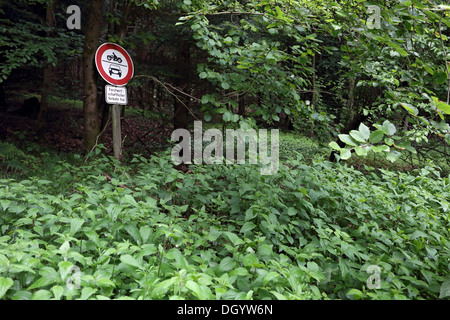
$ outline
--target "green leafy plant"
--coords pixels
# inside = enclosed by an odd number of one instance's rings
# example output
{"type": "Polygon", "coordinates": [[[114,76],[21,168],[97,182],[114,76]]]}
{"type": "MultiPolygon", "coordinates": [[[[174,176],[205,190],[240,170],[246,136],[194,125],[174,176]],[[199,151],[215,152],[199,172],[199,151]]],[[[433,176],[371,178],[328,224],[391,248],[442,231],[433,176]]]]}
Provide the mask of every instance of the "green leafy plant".
{"type": "Polygon", "coordinates": [[[114,160],[100,155],[81,165],[73,166],[64,161],[54,168],[58,172],[66,172],[68,179],[30,177],[26,180],[0,179],[0,296],[4,299],[300,299],[429,299],[446,298],[448,291],[448,247],[449,177],[441,177],[437,168],[429,166],[407,174],[366,167],[366,175],[344,165],[312,160],[307,165],[300,155],[287,159],[274,176],[261,176],[257,166],[235,165],[191,166],[189,172],[184,173],[174,169],[167,152],[147,160],[137,155],[129,166],[116,167],[114,160]],[[368,268],[371,264],[380,268],[380,287],[373,289],[368,285],[368,268]],[[68,186],[55,190],[55,179],[68,186]]]}

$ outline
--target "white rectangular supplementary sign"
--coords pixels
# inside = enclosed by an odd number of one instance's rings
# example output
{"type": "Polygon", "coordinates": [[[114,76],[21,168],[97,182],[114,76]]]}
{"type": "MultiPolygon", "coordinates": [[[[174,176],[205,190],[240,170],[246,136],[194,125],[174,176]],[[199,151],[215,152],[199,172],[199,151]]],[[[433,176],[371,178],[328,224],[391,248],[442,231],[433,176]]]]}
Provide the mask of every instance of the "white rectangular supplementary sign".
{"type": "Polygon", "coordinates": [[[127,91],[126,87],[119,87],[106,85],[105,88],[105,93],[106,103],[113,105],[126,105],[128,104],[128,100],[127,91]]]}

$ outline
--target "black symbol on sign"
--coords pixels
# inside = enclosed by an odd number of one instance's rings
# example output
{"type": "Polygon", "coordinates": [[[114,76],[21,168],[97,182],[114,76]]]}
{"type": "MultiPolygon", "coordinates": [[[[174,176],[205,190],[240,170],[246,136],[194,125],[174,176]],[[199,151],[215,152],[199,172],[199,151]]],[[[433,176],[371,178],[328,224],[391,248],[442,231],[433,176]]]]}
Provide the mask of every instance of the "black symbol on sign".
{"type": "Polygon", "coordinates": [[[112,55],[108,55],[107,57],[108,61],[114,61],[120,63],[122,63],[122,59],[116,56],[114,52],[113,53],[112,55]]]}
{"type": "Polygon", "coordinates": [[[113,65],[110,65],[109,69],[109,73],[111,77],[113,74],[117,74],[120,77],[122,77],[122,72],[120,68],[121,67],[113,67],[113,65]]]}

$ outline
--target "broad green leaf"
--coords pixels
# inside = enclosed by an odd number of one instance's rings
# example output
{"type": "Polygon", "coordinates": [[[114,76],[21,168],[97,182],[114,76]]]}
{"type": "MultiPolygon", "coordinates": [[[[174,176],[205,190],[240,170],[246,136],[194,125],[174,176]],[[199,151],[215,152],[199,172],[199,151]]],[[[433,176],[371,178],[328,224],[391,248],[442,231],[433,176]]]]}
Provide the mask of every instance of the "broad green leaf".
{"type": "Polygon", "coordinates": [[[277,18],[282,18],[284,17],[284,13],[279,6],[276,6],[276,8],[277,18]]]}
{"type": "Polygon", "coordinates": [[[176,261],[176,265],[175,266],[183,269],[187,269],[188,265],[188,263],[186,259],[182,253],[176,248],[172,248],[174,249],[169,250],[166,255],[165,257],[168,259],[172,259],[176,261]]]}
{"type": "Polygon", "coordinates": [[[195,296],[197,296],[198,299],[202,300],[206,300],[211,299],[212,295],[211,291],[207,286],[201,285],[191,280],[188,280],[186,283],[186,287],[189,289],[194,292],[195,296]]]}
{"type": "Polygon", "coordinates": [[[356,148],[355,146],[355,151],[358,156],[366,156],[368,153],[368,149],[366,148],[362,148],[364,147],[357,146],[356,148]]]}
{"type": "Polygon", "coordinates": [[[265,286],[271,281],[276,279],[280,277],[280,274],[276,272],[272,271],[270,272],[268,272],[264,277],[263,281],[263,285],[265,286]]]}
{"type": "Polygon", "coordinates": [[[384,135],[383,131],[379,130],[378,130],[371,132],[369,139],[370,143],[374,144],[378,143],[383,139],[384,135]]]}
{"type": "Polygon", "coordinates": [[[369,128],[363,123],[361,123],[358,129],[362,137],[366,142],[369,138],[371,133],[369,128]]]}
{"type": "Polygon", "coordinates": [[[250,208],[246,210],[245,215],[245,220],[247,221],[252,219],[257,216],[256,215],[254,211],[255,211],[253,207],[250,207],[250,208]]]}
{"type": "MultiPolygon", "coordinates": [[[[229,270],[233,269],[232,270],[229,274],[231,276],[247,276],[249,273],[247,269],[242,267],[234,268],[235,262],[236,261],[232,260],[233,262],[233,266],[229,270]]],[[[230,262],[229,264],[231,265],[232,263],[230,262]]]]}
{"type": "Polygon", "coordinates": [[[49,277],[42,277],[33,283],[34,284],[27,289],[30,290],[41,287],[47,286],[56,282],[56,279],[49,277]]]}
{"type": "Polygon", "coordinates": [[[172,277],[172,278],[165,280],[157,284],[154,288],[152,292],[152,293],[155,297],[159,298],[163,297],[172,286],[176,284],[179,280],[177,277],[172,277]]]}
{"type": "Polygon", "coordinates": [[[138,205],[133,196],[132,196],[128,194],[129,195],[124,195],[122,198],[122,199],[124,202],[129,204],[135,207],[139,206],[138,205]]]}
{"type": "Polygon", "coordinates": [[[360,290],[356,289],[352,289],[348,291],[346,295],[347,297],[354,300],[358,300],[362,298],[364,295],[360,290]]]}
{"type": "Polygon", "coordinates": [[[5,295],[9,288],[10,288],[13,286],[14,282],[11,278],[0,277],[0,300],[5,295]]]}
{"type": "Polygon", "coordinates": [[[447,82],[448,81],[448,77],[446,72],[441,72],[443,71],[435,73],[434,78],[436,79],[436,83],[439,85],[441,85],[447,82]]]}
{"type": "Polygon", "coordinates": [[[25,271],[25,272],[29,272],[35,274],[35,271],[31,268],[25,265],[20,264],[11,264],[10,268],[10,272],[13,273],[19,273],[25,271]]]}
{"type": "Polygon", "coordinates": [[[348,149],[342,148],[340,152],[340,155],[341,159],[346,160],[350,158],[351,156],[351,151],[348,149]]]}
{"type": "Polygon", "coordinates": [[[229,111],[227,109],[223,115],[223,121],[228,122],[230,122],[232,120],[233,114],[229,111]]]}
{"type": "Polygon", "coordinates": [[[81,219],[73,218],[75,219],[71,219],[70,224],[70,233],[73,235],[77,232],[79,231],[83,224],[84,224],[85,220],[81,219]]]}
{"type": "Polygon", "coordinates": [[[96,283],[99,287],[116,287],[115,283],[111,280],[107,278],[101,278],[97,280],[96,283]]]}
{"type": "Polygon", "coordinates": [[[50,267],[44,267],[40,269],[39,273],[40,273],[42,277],[35,281],[28,289],[29,290],[30,290],[41,287],[47,286],[56,282],[60,281],[60,277],[58,272],[54,269],[50,267]]]}
{"type": "Polygon", "coordinates": [[[50,299],[52,295],[50,291],[46,290],[39,290],[32,295],[31,300],[50,300],[50,299]]]}
{"type": "Polygon", "coordinates": [[[439,100],[436,97],[436,102],[438,109],[442,111],[445,114],[450,114],[450,105],[444,102],[439,100]]]}
{"type": "Polygon", "coordinates": [[[395,162],[401,154],[401,153],[395,150],[391,150],[391,151],[386,153],[386,159],[392,162],[395,162]]]}
{"type": "Polygon", "coordinates": [[[239,245],[244,244],[244,241],[237,236],[236,234],[229,232],[223,232],[222,234],[228,238],[230,242],[234,245],[239,245]]]}
{"type": "Polygon", "coordinates": [[[389,41],[385,43],[390,46],[392,48],[397,52],[403,56],[408,56],[408,52],[406,51],[397,44],[391,41],[389,41]]]}
{"type": "Polygon", "coordinates": [[[334,141],[333,141],[329,143],[329,146],[335,150],[340,151],[341,147],[334,141]]]}
{"type": "Polygon", "coordinates": [[[152,233],[152,231],[150,227],[146,226],[142,226],[139,231],[140,235],[141,238],[143,243],[147,243],[147,241],[152,233]]]}
{"type": "Polygon", "coordinates": [[[67,253],[70,249],[70,245],[69,241],[65,241],[60,247],[59,250],[65,253],[67,253]]]}
{"type": "Polygon", "coordinates": [[[450,296],[450,279],[447,280],[442,283],[440,290],[440,293],[439,298],[442,299],[450,296]]]}
{"type": "Polygon", "coordinates": [[[321,281],[326,278],[325,277],[320,270],[318,264],[312,261],[309,261],[307,264],[306,268],[307,268],[309,275],[318,281],[321,281]]]}
{"type": "Polygon", "coordinates": [[[140,263],[133,257],[131,255],[125,254],[127,255],[122,255],[120,258],[121,261],[126,264],[131,266],[136,267],[143,270],[144,269],[140,263]]]}
{"type": "Polygon", "coordinates": [[[211,227],[209,231],[208,238],[208,240],[212,241],[216,241],[218,238],[218,237],[222,235],[222,231],[219,230],[215,227],[211,227]]]}
{"type": "Polygon", "coordinates": [[[423,65],[424,69],[429,73],[432,75],[434,75],[435,72],[434,71],[429,65],[423,65]]]}
{"type": "Polygon", "coordinates": [[[386,137],[384,140],[385,144],[389,146],[392,146],[394,144],[394,140],[392,138],[386,137]]]}
{"type": "Polygon", "coordinates": [[[340,134],[339,136],[340,140],[347,144],[348,145],[353,146],[357,146],[357,144],[355,140],[353,140],[351,136],[347,134],[340,134]]]}
{"type": "Polygon", "coordinates": [[[237,264],[235,260],[230,257],[226,257],[220,261],[219,265],[219,269],[222,271],[227,272],[233,270],[237,264]]]}
{"type": "Polygon", "coordinates": [[[0,254],[0,272],[3,272],[10,268],[10,262],[8,258],[4,255],[0,254]]]}
{"type": "Polygon", "coordinates": [[[98,289],[89,287],[83,287],[81,293],[80,301],[81,300],[88,300],[94,293],[98,291],[98,289]]]}
{"type": "Polygon", "coordinates": [[[64,288],[58,285],[59,286],[53,286],[51,290],[52,290],[54,297],[56,300],[60,300],[62,296],[64,293],[64,288]]]}
{"type": "Polygon", "coordinates": [[[256,226],[253,222],[249,221],[245,222],[240,231],[240,233],[244,233],[244,234],[251,231],[252,230],[256,228],[256,226]]]}
{"type": "Polygon", "coordinates": [[[11,203],[11,201],[9,200],[0,200],[0,203],[3,209],[3,211],[6,211],[11,203]]]}
{"type": "Polygon", "coordinates": [[[248,254],[244,257],[243,262],[244,266],[249,268],[254,267],[261,267],[263,266],[256,255],[251,253],[252,254],[248,254]]]}
{"type": "Polygon", "coordinates": [[[365,143],[366,141],[366,140],[360,132],[355,130],[351,130],[353,131],[349,131],[351,132],[349,133],[352,138],[356,141],[361,143],[365,143]]]}
{"type": "Polygon", "coordinates": [[[387,120],[386,120],[381,128],[384,134],[391,136],[395,134],[396,132],[396,127],[391,123],[387,120]]]}
{"type": "Polygon", "coordinates": [[[372,146],[371,150],[376,153],[382,152],[384,151],[388,151],[390,150],[389,146],[385,145],[382,145],[378,146],[372,146]]]}
{"type": "Polygon", "coordinates": [[[11,298],[11,300],[30,300],[32,296],[32,292],[23,290],[15,293],[11,298]]]}
{"type": "Polygon", "coordinates": [[[275,291],[270,291],[270,293],[271,293],[275,296],[277,300],[287,300],[287,297],[282,294],[275,291]]]}
{"type": "Polygon", "coordinates": [[[132,237],[137,243],[142,243],[142,241],[140,233],[135,224],[130,222],[125,225],[124,228],[132,237]]]}
{"type": "Polygon", "coordinates": [[[423,238],[428,239],[428,235],[423,232],[419,230],[417,230],[411,235],[410,239],[412,240],[423,237],[423,238]]]}
{"type": "Polygon", "coordinates": [[[419,115],[418,114],[418,109],[410,104],[406,103],[401,103],[402,106],[410,113],[415,116],[419,115]]]}

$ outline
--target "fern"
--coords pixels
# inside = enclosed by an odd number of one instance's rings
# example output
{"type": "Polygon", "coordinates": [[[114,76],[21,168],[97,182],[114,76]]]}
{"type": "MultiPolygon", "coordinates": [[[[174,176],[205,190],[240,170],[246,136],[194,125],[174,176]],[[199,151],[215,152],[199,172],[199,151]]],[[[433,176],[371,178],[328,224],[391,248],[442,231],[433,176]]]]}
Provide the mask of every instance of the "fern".
{"type": "Polygon", "coordinates": [[[0,160],[10,160],[14,158],[24,157],[26,155],[14,145],[13,144],[0,142],[0,160]]]}
{"type": "Polygon", "coordinates": [[[23,161],[26,156],[22,150],[18,149],[15,145],[8,143],[0,142],[0,164],[2,169],[6,169],[6,171],[15,171],[13,172],[21,171],[25,171],[28,169],[23,163],[23,161]]]}

